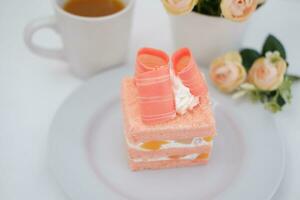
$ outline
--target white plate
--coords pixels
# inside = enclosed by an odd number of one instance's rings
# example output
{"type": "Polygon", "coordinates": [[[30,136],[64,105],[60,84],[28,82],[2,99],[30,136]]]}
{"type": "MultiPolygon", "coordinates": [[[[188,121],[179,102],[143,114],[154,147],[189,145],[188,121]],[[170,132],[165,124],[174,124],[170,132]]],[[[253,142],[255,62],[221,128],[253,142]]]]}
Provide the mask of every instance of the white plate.
{"type": "Polygon", "coordinates": [[[279,185],[284,173],[285,159],[284,145],[276,129],[271,115],[259,106],[244,102],[236,102],[211,88],[211,95],[217,102],[214,110],[217,122],[218,135],[216,139],[212,157],[208,165],[195,167],[150,171],[133,172],[128,168],[126,150],[123,135],[120,102],[120,81],[123,76],[132,74],[126,66],[100,75],[89,81],[77,90],[66,100],[57,113],[51,127],[49,141],[49,156],[51,169],[62,188],[73,200],[127,199],[134,200],[178,200],[194,199],[201,200],[215,199],[230,200],[264,200],[271,199],[279,185]]]}

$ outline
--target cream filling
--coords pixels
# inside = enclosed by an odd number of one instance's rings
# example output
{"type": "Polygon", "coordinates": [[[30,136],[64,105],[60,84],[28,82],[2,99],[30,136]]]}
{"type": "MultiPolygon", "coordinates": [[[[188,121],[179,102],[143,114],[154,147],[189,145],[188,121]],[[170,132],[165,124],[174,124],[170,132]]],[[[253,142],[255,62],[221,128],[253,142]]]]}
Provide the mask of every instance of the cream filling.
{"type": "MultiPolygon", "coordinates": [[[[160,161],[173,160],[175,160],[167,156],[166,157],[152,158],[144,159],[140,158],[136,159],[130,159],[134,162],[149,162],[160,161]]],[[[202,154],[193,153],[195,154],[190,154],[179,158],[176,160],[194,160],[200,155],[202,154]]]]}
{"type": "MultiPolygon", "coordinates": [[[[199,147],[204,145],[208,145],[212,143],[212,141],[210,142],[208,142],[203,139],[199,137],[194,137],[196,138],[193,138],[192,142],[187,144],[188,143],[182,143],[175,140],[163,140],[167,142],[167,144],[162,144],[159,150],[165,149],[176,148],[188,148],[199,147]]],[[[142,148],[142,146],[144,143],[135,144],[131,144],[127,139],[127,144],[130,148],[141,151],[154,151],[148,149],[142,148]]]]}
{"type": "Polygon", "coordinates": [[[190,91],[190,89],[183,84],[180,78],[176,76],[173,70],[170,70],[172,85],[173,90],[175,98],[175,102],[176,112],[181,115],[185,114],[188,110],[193,110],[193,108],[199,104],[199,97],[193,96],[190,91]]]}

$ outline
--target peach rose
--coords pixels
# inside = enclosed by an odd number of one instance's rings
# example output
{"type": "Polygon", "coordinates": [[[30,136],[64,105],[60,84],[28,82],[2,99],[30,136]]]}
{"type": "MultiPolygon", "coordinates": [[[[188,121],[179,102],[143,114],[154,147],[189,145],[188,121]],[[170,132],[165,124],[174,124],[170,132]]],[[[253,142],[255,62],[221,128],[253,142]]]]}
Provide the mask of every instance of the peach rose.
{"type": "Polygon", "coordinates": [[[246,72],[243,66],[242,65],[242,59],[239,53],[237,52],[230,52],[221,57],[218,58],[213,61],[210,68],[210,77],[213,82],[216,86],[219,89],[224,92],[229,93],[230,93],[237,89],[246,79],[246,72]]]}
{"type": "Polygon", "coordinates": [[[177,15],[182,15],[190,13],[193,9],[194,7],[198,2],[198,0],[162,0],[162,2],[165,8],[170,14],[177,15]]]}
{"type": "Polygon", "coordinates": [[[287,67],[287,64],[285,60],[280,56],[279,52],[267,52],[265,58],[260,58],[256,60],[250,69],[248,76],[248,81],[256,86],[258,89],[266,91],[270,91],[278,89],[281,84],[282,84],[287,67]]]}
{"type": "Polygon", "coordinates": [[[221,3],[221,7],[222,15],[226,18],[235,21],[243,21],[249,18],[251,15],[256,9],[258,4],[258,0],[222,0],[221,3]]]}

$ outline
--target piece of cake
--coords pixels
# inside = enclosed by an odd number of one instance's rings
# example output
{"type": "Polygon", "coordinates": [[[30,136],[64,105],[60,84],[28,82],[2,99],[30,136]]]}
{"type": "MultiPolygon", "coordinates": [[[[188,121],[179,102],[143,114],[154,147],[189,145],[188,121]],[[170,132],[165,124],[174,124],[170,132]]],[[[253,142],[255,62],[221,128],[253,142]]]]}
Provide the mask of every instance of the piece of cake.
{"type": "Polygon", "coordinates": [[[203,75],[199,70],[189,50],[187,49],[181,49],[174,54],[172,58],[173,67],[169,67],[169,58],[164,52],[154,49],[144,48],[138,51],[135,77],[124,78],[122,85],[122,102],[125,138],[128,148],[129,160],[129,164],[132,170],[153,169],[198,165],[207,163],[212,149],[213,139],[216,133],[215,127],[215,123],[211,108],[206,85],[203,75]]]}

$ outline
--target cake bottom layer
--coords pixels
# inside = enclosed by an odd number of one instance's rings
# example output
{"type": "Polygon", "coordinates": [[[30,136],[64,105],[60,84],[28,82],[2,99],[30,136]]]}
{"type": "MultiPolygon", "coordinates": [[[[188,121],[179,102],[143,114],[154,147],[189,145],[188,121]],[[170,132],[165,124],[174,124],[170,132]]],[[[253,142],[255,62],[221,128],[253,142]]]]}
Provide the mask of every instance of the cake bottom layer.
{"type": "Polygon", "coordinates": [[[180,155],[176,155],[168,156],[157,158],[149,158],[145,159],[141,158],[137,158],[133,159],[134,158],[129,158],[129,164],[132,170],[134,171],[146,169],[159,169],[175,167],[193,166],[194,165],[206,164],[208,161],[211,153],[210,151],[208,152],[196,153],[184,155],[184,156],[180,155]]]}
{"type": "Polygon", "coordinates": [[[199,165],[203,165],[208,163],[208,159],[198,159],[194,160],[164,160],[160,161],[142,162],[136,162],[132,160],[129,160],[129,165],[132,170],[135,171],[150,169],[152,170],[159,169],[173,168],[182,167],[194,166],[199,165]]]}

